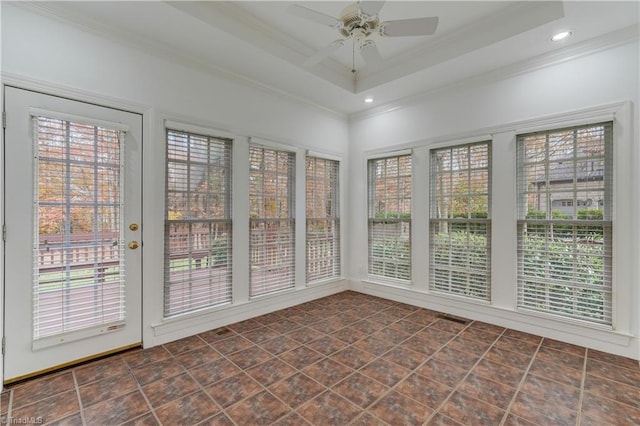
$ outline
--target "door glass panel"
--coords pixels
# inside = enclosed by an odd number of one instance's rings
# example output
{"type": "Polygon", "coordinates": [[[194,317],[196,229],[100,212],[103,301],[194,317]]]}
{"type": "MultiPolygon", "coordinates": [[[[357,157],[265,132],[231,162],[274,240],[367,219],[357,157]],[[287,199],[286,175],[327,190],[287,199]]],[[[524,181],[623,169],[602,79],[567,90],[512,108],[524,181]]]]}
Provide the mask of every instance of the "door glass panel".
{"type": "Polygon", "coordinates": [[[123,194],[121,190],[123,175],[121,155],[125,138],[122,131],[53,118],[33,116],[35,176],[34,222],[35,226],[33,301],[34,305],[33,332],[34,340],[81,329],[124,324],[125,318],[125,290],[124,241],[122,221],[123,194]]]}

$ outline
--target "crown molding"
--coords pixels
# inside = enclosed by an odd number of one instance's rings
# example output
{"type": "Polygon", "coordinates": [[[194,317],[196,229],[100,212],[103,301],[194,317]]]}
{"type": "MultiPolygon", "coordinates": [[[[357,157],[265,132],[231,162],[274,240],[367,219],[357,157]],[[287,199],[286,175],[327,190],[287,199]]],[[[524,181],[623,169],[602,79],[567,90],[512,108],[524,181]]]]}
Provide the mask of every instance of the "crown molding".
{"type": "Polygon", "coordinates": [[[483,73],[409,96],[398,99],[376,107],[349,115],[349,122],[355,122],[379,115],[406,108],[428,99],[438,94],[458,88],[471,87],[498,81],[546,68],[630,43],[638,42],[640,33],[640,25],[636,24],[569,46],[546,53],[483,73]]]}
{"type": "Polygon", "coordinates": [[[206,62],[193,55],[189,55],[178,49],[170,47],[122,28],[114,28],[84,14],[79,13],[56,2],[12,2],[11,4],[29,12],[69,25],[83,31],[114,42],[126,47],[136,49],[175,64],[179,65],[239,84],[253,88],[285,100],[306,106],[339,119],[348,119],[348,114],[319,104],[308,99],[251,78],[244,75],[206,62]]]}

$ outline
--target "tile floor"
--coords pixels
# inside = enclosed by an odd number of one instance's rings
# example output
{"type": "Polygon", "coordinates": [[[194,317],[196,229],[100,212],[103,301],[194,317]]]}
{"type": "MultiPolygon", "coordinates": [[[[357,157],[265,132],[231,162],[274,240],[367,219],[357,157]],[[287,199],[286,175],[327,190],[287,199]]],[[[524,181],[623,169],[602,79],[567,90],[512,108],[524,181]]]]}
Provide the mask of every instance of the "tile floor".
{"type": "Polygon", "coordinates": [[[571,425],[640,424],[640,367],[636,361],[478,322],[462,323],[439,317],[439,313],[353,292],[345,292],[157,347],[124,353],[9,387],[1,394],[0,415],[17,422],[41,417],[45,424],[83,425],[269,425],[423,425],[571,425]]]}

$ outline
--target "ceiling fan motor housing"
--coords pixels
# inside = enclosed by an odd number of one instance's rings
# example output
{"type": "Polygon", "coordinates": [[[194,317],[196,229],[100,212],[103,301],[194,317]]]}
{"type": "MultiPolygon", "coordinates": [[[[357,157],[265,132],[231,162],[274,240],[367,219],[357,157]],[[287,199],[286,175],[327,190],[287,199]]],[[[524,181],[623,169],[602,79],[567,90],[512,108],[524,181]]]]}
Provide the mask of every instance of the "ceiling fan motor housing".
{"type": "Polygon", "coordinates": [[[380,22],[378,17],[376,15],[370,16],[363,12],[358,3],[353,3],[348,6],[341,12],[340,19],[343,25],[340,29],[341,35],[345,37],[352,37],[356,31],[361,36],[367,37],[375,30],[376,30],[380,22]]]}

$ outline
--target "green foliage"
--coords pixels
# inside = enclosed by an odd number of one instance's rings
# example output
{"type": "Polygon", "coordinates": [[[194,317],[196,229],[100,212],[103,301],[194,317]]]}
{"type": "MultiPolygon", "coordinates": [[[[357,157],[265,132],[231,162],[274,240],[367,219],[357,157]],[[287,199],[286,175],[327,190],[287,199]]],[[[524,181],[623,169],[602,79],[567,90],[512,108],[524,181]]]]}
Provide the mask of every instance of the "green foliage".
{"type": "Polygon", "coordinates": [[[369,272],[374,275],[393,277],[409,280],[411,276],[410,271],[411,249],[409,240],[388,240],[386,241],[377,241],[372,246],[370,254],[370,266],[369,272]]]}
{"type": "Polygon", "coordinates": [[[581,220],[602,220],[603,218],[603,210],[595,209],[580,209],[577,213],[577,218],[581,220]]]}
{"type": "Polygon", "coordinates": [[[375,218],[378,219],[382,219],[386,218],[393,219],[411,219],[411,213],[406,213],[388,212],[383,211],[379,212],[375,212],[375,218]]]}

